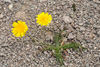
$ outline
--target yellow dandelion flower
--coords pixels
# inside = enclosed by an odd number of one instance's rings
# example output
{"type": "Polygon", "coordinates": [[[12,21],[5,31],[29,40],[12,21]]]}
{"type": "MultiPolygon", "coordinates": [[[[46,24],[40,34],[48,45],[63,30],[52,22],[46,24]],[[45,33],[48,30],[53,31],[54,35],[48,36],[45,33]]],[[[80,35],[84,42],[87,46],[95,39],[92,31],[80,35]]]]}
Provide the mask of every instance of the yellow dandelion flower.
{"type": "Polygon", "coordinates": [[[49,25],[50,22],[51,24],[52,16],[47,13],[41,12],[43,13],[38,14],[36,20],[37,18],[37,23],[42,26],[46,26],[49,25]]]}
{"type": "Polygon", "coordinates": [[[28,29],[28,27],[25,22],[21,21],[16,21],[18,22],[14,22],[12,26],[15,28],[12,28],[12,32],[14,36],[19,37],[25,36],[25,34],[28,29]]]}

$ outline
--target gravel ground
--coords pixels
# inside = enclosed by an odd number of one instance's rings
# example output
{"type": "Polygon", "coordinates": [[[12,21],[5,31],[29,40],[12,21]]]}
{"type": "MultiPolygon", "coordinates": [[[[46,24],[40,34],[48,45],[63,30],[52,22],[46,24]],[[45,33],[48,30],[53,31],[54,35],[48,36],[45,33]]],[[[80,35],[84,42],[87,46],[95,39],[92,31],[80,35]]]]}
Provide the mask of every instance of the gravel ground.
{"type": "Polygon", "coordinates": [[[63,35],[64,33],[65,38],[69,40],[74,40],[74,41],[79,43],[83,46],[89,48],[86,50],[82,51],[82,53],[78,53],[78,52],[72,50],[68,50],[68,52],[69,56],[66,56],[67,60],[64,60],[64,65],[61,67],[100,67],[100,0],[57,0],[0,0],[0,67],[60,67],[60,63],[56,63],[56,58],[52,57],[51,58],[51,53],[50,51],[40,52],[42,51],[38,49],[41,48],[40,44],[43,43],[51,43],[53,40],[53,35],[54,35],[53,31],[57,32],[61,31],[65,29],[65,31],[61,34],[63,35]],[[25,37],[19,38],[14,37],[11,32],[12,24],[14,21],[18,21],[16,20],[21,20],[25,21],[29,28],[29,29],[25,37]],[[43,27],[39,26],[36,22],[36,15],[42,12],[47,12],[52,15],[53,19],[49,26],[45,27],[43,27]],[[73,18],[73,13],[72,4],[75,3],[76,5],[76,14],[73,18]],[[31,41],[34,40],[34,42],[31,41]]]}

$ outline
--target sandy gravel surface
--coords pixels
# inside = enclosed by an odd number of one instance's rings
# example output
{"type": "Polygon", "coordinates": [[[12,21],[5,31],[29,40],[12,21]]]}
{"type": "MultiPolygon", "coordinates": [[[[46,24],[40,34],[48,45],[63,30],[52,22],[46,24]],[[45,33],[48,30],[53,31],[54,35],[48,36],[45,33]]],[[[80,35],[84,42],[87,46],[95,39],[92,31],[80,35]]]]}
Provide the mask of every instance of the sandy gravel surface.
{"type": "Polygon", "coordinates": [[[0,0],[0,67],[96,67],[100,67],[100,0],[0,0]],[[83,46],[89,48],[86,50],[82,51],[82,53],[78,53],[78,52],[72,50],[68,50],[68,52],[69,56],[66,56],[67,60],[64,60],[64,65],[62,66],[58,63],[56,63],[56,58],[52,57],[50,51],[41,52],[41,50],[39,50],[41,43],[52,43],[54,34],[53,31],[58,32],[64,30],[65,28],[65,31],[61,34],[65,34],[64,35],[67,40],[72,40],[76,42],[81,44],[83,46]],[[15,20],[16,21],[19,20],[25,21],[28,26],[29,29],[25,37],[19,38],[14,37],[11,32],[12,24],[15,20]],[[47,12],[52,15],[53,20],[52,21],[49,26],[45,27],[42,27],[36,23],[36,19],[37,15],[38,14],[42,12],[47,12]],[[72,4],[75,3],[76,5],[76,12],[73,18],[73,11],[72,4]]]}

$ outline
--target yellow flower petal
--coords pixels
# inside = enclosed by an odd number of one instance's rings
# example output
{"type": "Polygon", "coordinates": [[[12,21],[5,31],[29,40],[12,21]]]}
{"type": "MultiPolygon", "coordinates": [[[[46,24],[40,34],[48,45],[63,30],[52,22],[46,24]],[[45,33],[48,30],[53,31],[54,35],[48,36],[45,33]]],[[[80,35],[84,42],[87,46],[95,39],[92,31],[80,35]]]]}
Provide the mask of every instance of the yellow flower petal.
{"type": "Polygon", "coordinates": [[[14,22],[13,25],[14,28],[12,28],[12,32],[14,36],[19,37],[25,36],[26,31],[28,30],[28,27],[25,22],[21,21],[17,21],[19,22],[14,22]]]}
{"type": "Polygon", "coordinates": [[[18,24],[21,24],[22,22],[23,21],[18,21],[18,24]]]}
{"type": "Polygon", "coordinates": [[[37,23],[42,26],[46,26],[49,25],[50,22],[51,24],[52,16],[47,13],[42,12],[41,14],[37,15],[37,19],[36,17],[37,21],[37,23]]]}
{"type": "Polygon", "coordinates": [[[13,25],[13,27],[15,27],[19,24],[15,22],[14,22],[13,25]]]}

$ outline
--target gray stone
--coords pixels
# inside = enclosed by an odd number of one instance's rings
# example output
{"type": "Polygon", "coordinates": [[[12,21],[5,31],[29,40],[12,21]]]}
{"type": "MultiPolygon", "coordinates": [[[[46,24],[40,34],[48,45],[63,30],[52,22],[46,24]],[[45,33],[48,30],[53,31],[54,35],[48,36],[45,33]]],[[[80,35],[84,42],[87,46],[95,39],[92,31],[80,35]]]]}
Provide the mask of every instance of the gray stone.
{"type": "Polygon", "coordinates": [[[62,24],[60,27],[61,31],[62,30],[64,29],[64,25],[62,24]]]}
{"type": "Polygon", "coordinates": [[[75,31],[72,26],[72,25],[69,24],[68,27],[68,32],[75,31]]]}
{"type": "Polygon", "coordinates": [[[68,16],[63,16],[63,19],[65,23],[71,23],[73,20],[68,16]]]}
{"type": "Polygon", "coordinates": [[[93,27],[96,28],[100,28],[100,25],[94,24],[93,27]]]}
{"type": "Polygon", "coordinates": [[[82,41],[83,37],[84,36],[79,33],[81,32],[78,32],[77,35],[77,39],[80,41],[82,41]]]}
{"type": "Polygon", "coordinates": [[[100,34],[100,30],[96,33],[98,33],[99,36],[100,34]]]}
{"type": "Polygon", "coordinates": [[[72,39],[76,36],[74,35],[71,33],[70,34],[69,32],[68,39],[72,39]]]}
{"type": "Polygon", "coordinates": [[[83,1],[81,0],[74,0],[78,2],[83,1]]]}
{"type": "Polygon", "coordinates": [[[27,15],[26,15],[25,11],[21,10],[15,14],[16,19],[17,18],[20,18],[25,19],[27,15]]]}
{"type": "Polygon", "coordinates": [[[93,0],[94,2],[99,3],[100,3],[100,0],[93,0]]]}
{"type": "Polygon", "coordinates": [[[9,46],[9,44],[5,43],[1,46],[9,46]]]}
{"type": "Polygon", "coordinates": [[[45,36],[47,41],[48,40],[53,40],[53,33],[50,31],[46,31],[45,36]]]}
{"type": "Polygon", "coordinates": [[[67,31],[64,31],[60,34],[63,36],[67,35],[67,31]]]}

